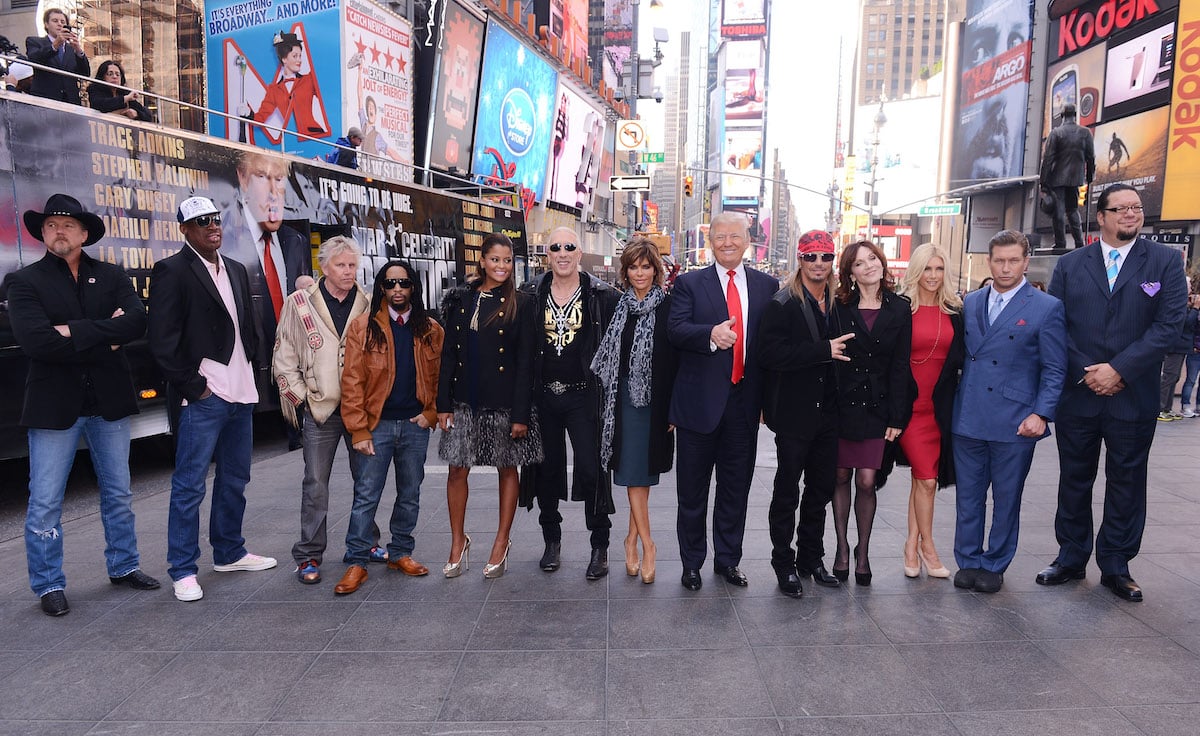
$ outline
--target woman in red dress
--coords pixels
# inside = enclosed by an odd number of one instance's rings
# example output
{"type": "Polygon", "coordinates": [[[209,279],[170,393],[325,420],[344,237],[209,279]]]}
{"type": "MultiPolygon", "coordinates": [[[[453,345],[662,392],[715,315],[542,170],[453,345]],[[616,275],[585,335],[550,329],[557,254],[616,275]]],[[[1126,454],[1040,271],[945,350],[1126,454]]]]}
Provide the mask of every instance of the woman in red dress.
{"type": "Polygon", "coordinates": [[[926,244],[914,249],[900,292],[910,299],[912,312],[911,371],[910,396],[913,400],[911,420],[899,441],[898,462],[911,465],[912,484],[908,510],[908,532],[904,550],[904,574],[910,578],[917,578],[923,565],[930,577],[948,578],[950,573],[940,560],[931,537],[936,489],[955,483],[950,431],[954,399],[964,355],[962,301],[951,288],[946,277],[947,253],[935,244],[926,244]]]}

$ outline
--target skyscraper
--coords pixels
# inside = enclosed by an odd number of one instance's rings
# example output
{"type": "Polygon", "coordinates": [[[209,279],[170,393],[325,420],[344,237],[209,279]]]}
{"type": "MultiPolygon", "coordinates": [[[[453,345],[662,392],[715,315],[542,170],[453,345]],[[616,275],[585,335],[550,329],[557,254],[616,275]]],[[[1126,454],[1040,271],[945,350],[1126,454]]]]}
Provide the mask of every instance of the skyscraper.
{"type": "Polygon", "coordinates": [[[882,89],[889,99],[898,99],[908,92],[914,82],[939,70],[944,47],[945,19],[942,0],[862,0],[860,27],[856,98],[858,104],[869,104],[878,100],[882,89]]]}

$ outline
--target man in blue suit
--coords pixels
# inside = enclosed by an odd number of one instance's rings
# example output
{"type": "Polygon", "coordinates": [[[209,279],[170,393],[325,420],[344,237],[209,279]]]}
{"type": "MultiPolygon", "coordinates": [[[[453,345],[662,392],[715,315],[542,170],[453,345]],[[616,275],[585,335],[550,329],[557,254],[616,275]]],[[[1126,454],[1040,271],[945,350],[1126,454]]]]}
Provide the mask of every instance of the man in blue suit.
{"type": "Polygon", "coordinates": [[[1101,441],[1106,446],[1106,479],[1103,518],[1095,539],[1095,553],[1102,584],[1126,601],[1141,602],[1143,592],[1130,575],[1128,563],[1140,549],[1146,514],[1148,460],[1159,409],[1159,379],[1163,356],[1178,337],[1186,313],[1187,285],[1179,252],[1137,236],[1144,222],[1141,200],[1133,187],[1116,183],[1103,191],[1096,206],[1101,241],[1066,254],[1057,262],[1048,291],[1070,307],[1067,314],[1069,357],[1067,384],[1057,425],[1060,471],[1055,531],[1060,548],[1056,560],[1035,578],[1040,585],[1056,585],[1083,578],[1093,543],[1092,490],[1098,471],[1101,441]]]}
{"type": "Polygon", "coordinates": [[[702,587],[700,571],[707,554],[706,521],[710,481],[716,468],[716,495],[713,516],[714,570],[731,585],[747,586],[747,579],[739,569],[748,497],[755,461],[758,426],[761,412],[760,375],[752,351],[759,320],[779,286],[775,278],[743,265],[742,258],[751,241],[743,215],[730,212],[713,217],[708,236],[716,265],[682,275],[674,284],[668,329],[669,339],[680,351],[680,362],[668,418],[677,429],[677,529],[683,569],[682,586],[694,592],[702,587]]]}
{"type": "Polygon", "coordinates": [[[1017,548],[1021,498],[1037,442],[1050,434],[1046,424],[1053,420],[1065,378],[1067,362],[1065,316],[1062,302],[1032,287],[1024,276],[1029,260],[1029,240],[1019,232],[1005,229],[990,240],[988,262],[993,279],[989,287],[969,293],[963,301],[966,357],[953,417],[953,451],[957,476],[955,556],[959,569],[953,585],[983,593],[997,593],[1017,548]],[[993,516],[985,551],[983,539],[988,486],[992,488],[993,516]]]}

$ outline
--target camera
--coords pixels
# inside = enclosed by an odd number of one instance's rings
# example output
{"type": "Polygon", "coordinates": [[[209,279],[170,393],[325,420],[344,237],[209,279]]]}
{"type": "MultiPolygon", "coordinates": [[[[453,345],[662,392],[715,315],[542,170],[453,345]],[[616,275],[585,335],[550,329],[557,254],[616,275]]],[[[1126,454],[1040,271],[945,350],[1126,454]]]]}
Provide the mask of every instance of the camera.
{"type": "Polygon", "coordinates": [[[613,90],[613,97],[614,101],[619,102],[623,101],[625,97],[625,94],[623,90],[619,88],[613,90]]]}
{"type": "Polygon", "coordinates": [[[662,103],[664,98],[663,94],[661,90],[656,90],[654,94],[654,99],[656,103],[662,103]]]}

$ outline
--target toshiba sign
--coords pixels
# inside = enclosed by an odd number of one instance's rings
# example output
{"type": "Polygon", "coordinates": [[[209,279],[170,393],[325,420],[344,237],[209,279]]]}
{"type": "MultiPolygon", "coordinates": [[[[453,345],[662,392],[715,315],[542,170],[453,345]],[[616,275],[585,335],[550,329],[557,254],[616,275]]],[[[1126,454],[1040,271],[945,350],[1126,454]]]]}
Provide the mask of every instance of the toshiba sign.
{"type": "Polygon", "coordinates": [[[1051,24],[1051,49],[1056,53],[1052,61],[1088,48],[1131,26],[1164,10],[1176,7],[1179,0],[1103,0],[1099,2],[1092,2],[1071,11],[1051,24]]]}

